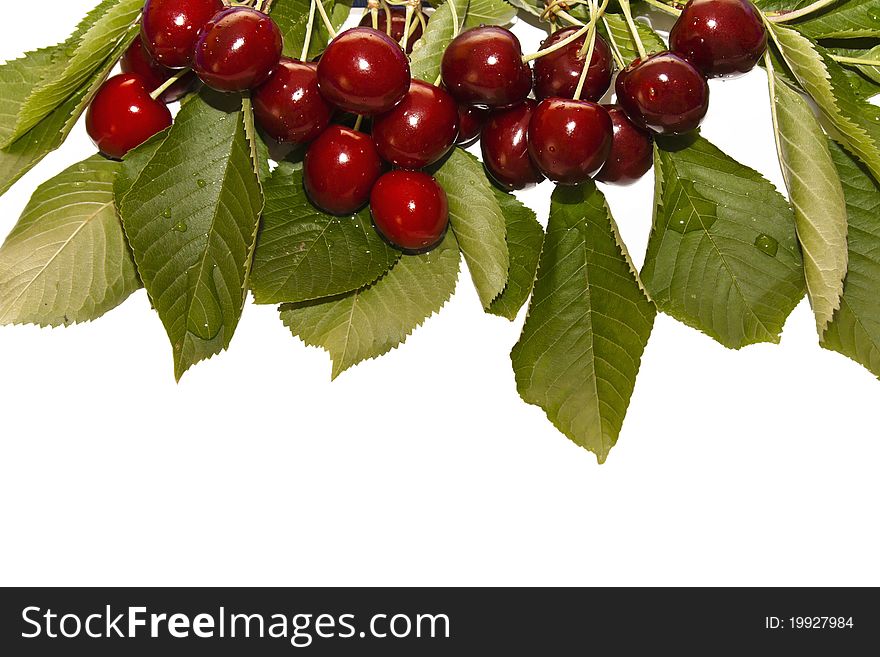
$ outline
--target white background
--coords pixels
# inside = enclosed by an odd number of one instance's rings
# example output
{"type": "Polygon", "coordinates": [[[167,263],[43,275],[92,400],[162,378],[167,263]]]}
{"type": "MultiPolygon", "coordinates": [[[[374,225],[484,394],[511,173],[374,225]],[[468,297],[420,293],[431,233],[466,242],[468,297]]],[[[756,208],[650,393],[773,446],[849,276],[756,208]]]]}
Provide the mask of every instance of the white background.
{"type": "MultiPolygon", "coordinates": [[[[690,584],[839,585],[880,584],[878,513],[878,381],[855,363],[818,347],[809,307],[803,302],[787,321],[781,346],[758,345],[734,353],[667,317],[658,316],[621,438],[604,466],[556,432],[539,409],[518,400],[508,355],[522,325],[484,314],[465,272],[455,297],[399,350],[347,372],[331,385],[328,355],[299,342],[281,325],[273,308],[248,305],[229,352],[197,367],[175,385],[167,336],[142,291],[96,323],[52,331],[28,327],[0,327],[0,532],[0,583],[7,585],[339,585],[690,584]]],[[[728,153],[783,186],[774,151],[765,76],[758,70],[738,80],[711,83],[713,104],[703,133],[728,153]]],[[[38,4],[5,2],[0,35],[0,60],[63,39],[94,0],[46,0],[38,4]]],[[[94,152],[81,125],[66,143],[0,199],[0,235],[9,231],[38,183],[94,152]]],[[[650,227],[651,179],[633,187],[605,189],[624,236],[640,265],[650,227]]],[[[548,184],[524,196],[542,217],[547,214],[548,184]]],[[[525,50],[534,51],[540,33],[519,24],[525,50]]]]}

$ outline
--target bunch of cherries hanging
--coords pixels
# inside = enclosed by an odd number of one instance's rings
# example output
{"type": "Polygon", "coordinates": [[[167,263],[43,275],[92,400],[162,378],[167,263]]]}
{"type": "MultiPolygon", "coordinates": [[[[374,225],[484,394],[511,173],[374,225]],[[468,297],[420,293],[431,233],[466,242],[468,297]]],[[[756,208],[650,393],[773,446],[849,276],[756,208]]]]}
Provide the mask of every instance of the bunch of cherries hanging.
{"type": "Polygon", "coordinates": [[[455,145],[466,145],[480,137],[484,165],[496,182],[507,189],[519,189],[547,178],[561,184],[580,184],[593,176],[605,182],[625,184],[640,178],[652,165],[652,134],[675,135],[695,130],[707,112],[709,93],[706,78],[749,71],[764,52],[768,39],[760,14],[748,0],[690,0],[670,33],[670,50],[637,59],[617,74],[617,106],[597,104],[611,86],[614,58],[607,42],[595,32],[596,14],[590,24],[556,30],[533,55],[523,55],[517,36],[505,28],[490,26],[473,27],[454,38],[442,56],[440,86],[412,79],[407,54],[423,33],[425,16],[414,22],[401,6],[365,13],[361,25],[335,36],[316,63],[282,57],[282,34],[268,15],[249,6],[227,6],[220,0],[146,0],[141,21],[141,34],[121,59],[123,73],[108,80],[97,93],[87,113],[87,131],[103,154],[117,159],[173,123],[166,104],[181,99],[200,82],[223,93],[251,91],[255,116],[263,131],[278,142],[308,145],[303,166],[304,188],[313,204],[331,214],[348,215],[369,204],[375,227],[388,242],[407,253],[427,252],[441,241],[449,224],[447,196],[434,177],[422,170],[440,160],[455,145]],[[342,125],[347,113],[358,115],[353,128],[342,125]],[[370,135],[361,129],[369,117],[370,135]]]}

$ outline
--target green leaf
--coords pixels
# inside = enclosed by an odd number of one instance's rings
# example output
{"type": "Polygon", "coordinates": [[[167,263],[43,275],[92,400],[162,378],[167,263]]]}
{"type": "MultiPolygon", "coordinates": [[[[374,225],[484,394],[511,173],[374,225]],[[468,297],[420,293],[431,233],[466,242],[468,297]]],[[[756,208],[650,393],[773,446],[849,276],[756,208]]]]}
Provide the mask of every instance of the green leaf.
{"type": "Polygon", "coordinates": [[[655,146],[655,209],[652,229],[641,279],[660,310],[705,333],[727,347],[737,349],[756,342],[778,342],[784,321],[804,294],[803,265],[796,236],[793,214],[785,199],[759,174],[735,161],[699,135],[691,141],[663,141],[655,146]]]}
{"type": "Polygon", "coordinates": [[[134,182],[121,201],[121,215],[142,280],[172,342],[177,379],[192,365],[227,348],[242,313],[253,246],[263,201],[247,137],[240,96],[204,93],[184,104],[168,134],[145,163],[138,157],[124,161],[123,170],[142,169],[124,174],[134,182]]]}
{"type": "Polygon", "coordinates": [[[516,15],[516,9],[504,0],[471,0],[467,10],[467,14],[463,29],[467,29],[484,25],[506,25],[510,23],[516,15]]]}
{"type": "MultiPolygon", "coordinates": [[[[600,32],[608,41],[611,48],[619,53],[626,65],[640,56],[633,40],[626,22],[622,15],[606,13],[603,18],[600,28],[600,32]]],[[[642,20],[635,20],[636,28],[648,54],[664,51],[667,47],[662,38],[642,20]]]]}
{"type": "Polygon", "coordinates": [[[514,7],[525,11],[533,16],[540,17],[544,10],[545,6],[543,0],[507,0],[508,3],[514,7]]]}
{"type": "Polygon", "coordinates": [[[449,0],[432,13],[426,29],[422,37],[414,45],[411,57],[411,73],[413,78],[432,83],[438,79],[440,74],[440,65],[443,54],[449,44],[465,20],[468,12],[469,0],[449,0]],[[457,25],[450,8],[453,4],[457,12],[457,25]]]}
{"type": "Polygon", "coordinates": [[[827,138],[807,102],[799,93],[793,90],[779,77],[775,77],[775,82],[770,86],[773,93],[773,112],[780,162],[794,213],[798,237],[803,255],[806,285],[820,338],[839,305],[847,268],[847,213],[843,190],[827,145],[827,138]]]}
{"type": "Polygon", "coordinates": [[[510,257],[510,266],[509,279],[503,292],[492,303],[488,309],[489,313],[507,318],[513,321],[531,293],[533,287],[544,238],[544,232],[533,211],[524,205],[515,197],[495,188],[495,194],[506,220],[508,245],[510,257]]]}
{"type": "Polygon", "coordinates": [[[372,284],[355,292],[335,298],[281,306],[281,319],[293,334],[301,338],[307,345],[321,347],[329,353],[333,362],[332,375],[334,379],[345,370],[365,360],[381,356],[401,344],[423,321],[442,308],[455,290],[460,258],[454,236],[450,232],[439,247],[426,254],[415,256],[402,256],[389,272],[372,284]]]}
{"type": "Polygon", "coordinates": [[[9,146],[0,151],[0,194],[4,193],[19,179],[43,159],[46,155],[59,147],[67,137],[81,115],[97,92],[106,77],[130,44],[137,32],[137,27],[133,26],[99,69],[93,74],[92,78],[61,105],[24,135],[9,146]]]}
{"type": "Polygon", "coordinates": [[[847,204],[849,227],[849,269],[845,280],[843,297],[839,308],[824,335],[822,346],[840,353],[861,364],[876,376],[880,378],[880,298],[877,293],[877,283],[880,279],[880,185],[854,159],[835,144],[830,143],[831,153],[842,183],[847,204]]]}
{"type": "Polygon", "coordinates": [[[540,406],[554,425],[572,441],[596,454],[602,464],[617,440],[635,383],[642,354],[651,332],[656,311],[640,287],[620,241],[617,229],[602,195],[592,182],[577,187],[557,187],[551,198],[550,216],[535,288],[522,335],[511,354],[519,394],[526,402],[540,406]]]}
{"type": "Polygon", "coordinates": [[[262,304],[298,302],[337,295],[355,290],[373,282],[391,268],[401,255],[386,244],[372,227],[368,208],[350,217],[336,217],[320,211],[310,203],[304,191],[301,166],[284,162],[279,165],[265,186],[266,204],[254,259],[254,265],[250,283],[256,302],[262,304]]]}
{"type": "Polygon", "coordinates": [[[23,135],[56,109],[81,87],[89,81],[122,40],[126,38],[132,25],[136,22],[143,6],[142,0],[104,0],[83,22],[80,36],[63,48],[63,57],[58,56],[55,65],[50,68],[43,68],[41,78],[30,90],[19,106],[15,116],[14,128],[3,130],[6,134],[0,145],[6,147],[23,135]]]}
{"type": "Polygon", "coordinates": [[[120,164],[96,155],[66,170],[38,187],[16,225],[0,249],[0,324],[28,323],[43,326],[59,326],[96,319],[125,300],[140,284],[114,205],[113,181],[120,164]]]}
{"type": "Polygon", "coordinates": [[[825,50],[796,31],[779,25],[772,25],[771,33],[784,59],[802,87],[812,98],[820,109],[828,130],[832,136],[865,163],[876,177],[880,175],[880,108],[876,107],[854,92],[840,65],[833,61],[825,50]]]}
{"type": "MultiPolygon", "coordinates": [[[[870,49],[834,48],[829,50],[832,54],[880,62],[880,44],[870,49]]],[[[843,63],[843,66],[855,69],[875,83],[880,84],[880,66],[859,65],[843,63]]]]}
{"type": "Polygon", "coordinates": [[[880,36],[880,6],[876,0],[843,0],[823,11],[798,22],[796,26],[799,31],[813,39],[842,38],[875,37],[880,36]]]}
{"type": "Polygon", "coordinates": [[[33,88],[39,84],[54,69],[57,47],[51,47],[24,54],[21,58],[6,63],[0,66],[0,143],[8,143],[13,135],[18,116],[25,101],[33,88]]]}
{"type": "MultiPolygon", "coordinates": [[[[305,41],[307,30],[311,0],[275,0],[271,9],[271,16],[282,32],[284,44],[283,54],[288,57],[300,59],[305,41]]],[[[308,59],[312,59],[322,53],[329,41],[329,35],[319,13],[316,10],[313,22],[313,31],[309,46],[308,59]]],[[[323,4],[335,28],[340,27],[350,12],[351,3],[349,1],[336,3],[332,0],[323,0],[323,4]],[[339,11],[335,11],[335,3],[341,7],[339,11]],[[343,10],[345,15],[339,20],[343,10]]]]}
{"type": "Polygon", "coordinates": [[[506,221],[495,195],[493,186],[489,181],[481,164],[477,158],[463,150],[456,148],[434,174],[446,193],[449,204],[450,225],[460,246],[479,296],[484,308],[489,308],[492,302],[504,290],[507,283],[510,263],[506,237],[506,221]]]}

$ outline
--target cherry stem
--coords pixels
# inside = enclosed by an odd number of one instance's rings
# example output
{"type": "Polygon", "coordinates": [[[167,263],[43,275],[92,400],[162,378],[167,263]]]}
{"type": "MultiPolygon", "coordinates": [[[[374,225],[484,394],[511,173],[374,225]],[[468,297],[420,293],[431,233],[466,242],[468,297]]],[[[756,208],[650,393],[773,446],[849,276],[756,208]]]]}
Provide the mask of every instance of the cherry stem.
{"type": "Polygon", "coordinates": [[[612,31],[604,15],[602,19],[608,39],[613,58],[618,68],[622,70],[626,67],[626,63],[624,60],[612,31]]]}
{"type": "Polygon", "coordinates": [[[300,60],[304,62],[308,60],[308,54],[313,31],[317,0],[311,0],[308,20],[306,28],[302,52],[300,60]]]}
{"type": "Polygon", "coordinates": [[[392,16],[391,9],[388,3],[385,0],[381,0],[381,5],[385,15],[386,19],[386,35],[391,37],[392,29],[392,16]]]}
{"type": "Polygon", "coordinates": [[[817,0],[816,2],[797,10],[781,10],[768,12],[765,14],[768,20],[774,23],[783,23],[793,21],[816,12],[837,2],[839,0],[817,0]]]}
{"type": "Polygon", "coordinates": [[[524,55],[521,60],[525,63],[529,62],[549,54],[566,46],[588,32],[590,25],[586,24],[569,36],[546,48],[530,54],[524,55]]]}
{"type": "Polygon", "coordinates": [[[405,10],[405,15],[403,35],[400,42],[401,47],[405,53],[406,52],[411,29],[414,8],[411,3],[407,3],[405,10]]]}
{"type": "Polygon", "coordinates": [[[839,63],[863,66],[869,66],[880,67],[880,60],[836,55],[830,55],[831,58],[839,63]]]}
{"type": "Polygon", "coordinates": [[[607,0],[600,10],[597,0],[591,0],[589,7],[591,16],[588,28],[588,35],[585,41],[585,45],[587,49],[584,63],[575,92],[573,96],[573,100],[579,100],[586,80],[591,62],[595,44],[596,36],[596,24],[608,3],[607,0]]]}
{"type": "Polygon", "coordinates": [[[323,0],[318,0],[314,3],[321,15],[322,20],[331,38],[334,38],[338,35],[332,24],[329,18],[323,5],[323,0]]]}
{"type": "Polygon", "coordinates": [[[360,131],[363,122],[364,116],[359,114],[357,118],[353,127],[354,132],[355,131],[360,131]]]}
{"type": "Polygon", "coordinates": [[[637,28],[633,19],[629,0],[619,0],[620,5],[630,32],[637,49],[640,58],[643,59],[648,55],[640,38],[637,28]]]}
{"type": "Polygon", "coordinates": [[[666,13],[678,17],[682,12],[682,10],[675,6],[668,4],[659,0],[644,0],[645,3],[654,7],[666,13]]]}
{"type": "Polygon", "coordinates": [[[256,11],[263,11],[263,5],[265,4],[265,0],[257,0],[255,7],[254,7],[256,11]]]}
{"type": "Polygon", "coordinates": [[[191,71],[188,69],[182,69],[163,83],[150,94],[152,99],[156,100],[172,86],[191,71]]]}

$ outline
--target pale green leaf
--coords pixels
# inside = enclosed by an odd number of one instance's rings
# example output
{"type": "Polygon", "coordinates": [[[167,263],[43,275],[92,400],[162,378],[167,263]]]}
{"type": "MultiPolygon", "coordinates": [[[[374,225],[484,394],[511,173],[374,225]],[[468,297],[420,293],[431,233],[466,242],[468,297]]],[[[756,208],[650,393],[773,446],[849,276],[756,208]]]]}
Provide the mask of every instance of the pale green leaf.
{"type": "Polygon", "coordinates": [[[450,225],[460,246],[479,296],[484,308],[489,308],[491,303],[504,289],[507,283],[510,263],[506,238],[506,222],[494,192],[494,188],[487,178],[481,163],[472,155],[461,149],[455,149],[434,174],[437,180],[446,192],[449,204],[450,225]]]}
{"type": "MultiPolygon", "coordinates": [[[[610,47],[619,54],[626,65],[639,57],[638,50],[625,20],[622,15],[606,13],[603,17],[599,32],[606,38],[610,47]]],[[[664,51],[667,47],[661,37],[642,20],[635,20],[636,26],[641,40],[648,54],[664,51]]]]}
{"type": "Polygon", "coordinates": [[[0,249],[0,324],[28,323],[43,326],[59,326],[96,319],[121,303],[140,286],[133,262],[114,204],[113,181],[120,164],[96,155],[66,170],[38,187],[16,225],[0,249]]]}
{"type": "MultiPolygon", "coordinates": [[[[307,32],[311,0],[275,0],[271,8],[271,16],[278,25],[282,33],[284,44],[283,54],[288,57],[300,59],[307,32]]],[[[307,59],[311,59],[322,53],[329,41],[329,34],[319,14],[316,10],[313,21],[313,31],[310,41],[307,59]]],[[[351,2],[347,1],[323,0],[323,4],[335,28],[339,28],[350,13],[351,2]],[[334,9],[337,4],[340,10],[334,9]]]]}
{"type": "Polygon", "coordinates": [[[285,325],[308,345],[324,348],[333,360],[332,379],[359,362],[383,355],[404,342],[408,336],[430,316],[441,309],[454,291],[458,275],[460,257],[453,233],[448,233],[442,244],[429,253],[416,256],[405,255],[382,277],[371,285],[340,297],[281,306],[281,318],[285,325]]]}
{"type": "Polygon", "coordinates": [[[534,283],[544,237],[544,232],[533,211],[524,205],[513,195],[494,188],[495,194],[506,220],[507,232],[507,241],[510,259],[510,270],[507,285],[502,293],[492,303],[488,309],[489,313],[504,317],[513,321],[531,293],[534,283]]]}
{"type": "Polygon", "coordinates": [[[254,260],[254,266],[250,283],[256,302],[272,304],[304,301],[337,295],[355,290],[375,281],[395,263],[401,255],[380,238],[371,224],[369,210],[365,209],[353,216],[337,217],[318,210],[309,201],[304,191],[301,166],[284,162],[280,164],[265,186],[266,203],[254,260]]]}
{"type": "Polygon", "coordinates": [[[516,9],[504,0],[470,0],[463,29],[467,29],[484,25],[506,25],[510,23],[516,15],[516,9]]]}
{"type": "Polygon", "coordinates": [[[770,88],[774,91],[773,112],[781,167],[794,211],[797,233],[803,255],[806,285],[820,338],[839,305],[847,268],[847,214],[843,190],[827,144],[827,138],[807,102],[798,92],[793,90],[777,76],[770,88]]]}
{"type": "Polygon", "coordinates": [[[877,0],[842,0],[814,15],[810,15],[796,23],[797,30],[814,39],[841,38],[876,37],[880,36],[880,5],[877,0]]]}
{"type": "Polygon", "coordinates": [[[848,239],[849,249],[849,268],[844,285],[844,292],[840,307],[824,335],[822,346],[843,354],[861,364],[876,376],[880,378],[880,296],[877,289],[880,275],[880,185],[854,159],[835,144],[830,143],[831,153],[842,182],[847,204],[849,227],[848,239]]]}
{"type": "Polygon", "coordinates": [[[126,174],[134,180],[121,202],[120,213],[142,280],[170,338],[174,353],[175,375],[179,379],[190,366],[227,348],[242,312],[253,245],[263,201],[252,158],[239,97],[206,92],[184,104],[174,124],[146,164],[138,158],[125,161],[122,166],[142,168],[137,175],[126,174]]]}
{"type": "Polygon", "coordinates": [[[602,195],[592,182],[576,187],[557,187],[552,197],[549,221],[535,287],[522,335],[511,354],[519,394],[526,402],[540,406],[554,425],[571,440],[592,452],[603,462],[616,442],[630,401],[643,352],[651,332],[656,311],[641,289],[622,247],[617,229],[602,195]]]}
{"type": "MultiPolygon", "coordinates": [[[[835,48],[830,50],[832,54],[872,61],[880,62],[880,45],[868,49],[835,48]]],[[[843,62],[843,66],[853,68],[877,84],[880,84],[880,63],[876,66],[851,64],[843,62]]]]}
{"type": "Polygon", "coordinates": [[[544,0],[507,0],[508,3],[514,7],[525,11],[533,16],[540,17],[545,9],[544,0]]]}
{"type": "Polygon", "coordinates": [[[778,342],[784,321],[804,294],[803,265],[796,235],[793,213],[783,196],[759,174],[735,161],[698,135],[687,140],[663,141],[655,147],[656,198],[653,225],[641,278],[660,310],[705,333],[727,347],[738,348],[757,342],[778,342]]]}
{"type": "Polygon", "coordinates": [[[441,60],[444,52],[466,19],[469,4],[469,0],[449,0],[431,14],[427,27],[422,37],[414,45],[411,56],[411,73],[413,78],[428,82],[433,83],[439,78],[441,60]],[[451,6],[455,7],[457,22],[453,18],[451,6]]]}
{"type": "Polygon", "coordinates": [[[54,69],[57,46],[26,53],[23,57],[3,64],[0,68],[0,143],[8,143],[14,132],[18,116],[24,103],[33,89],[54,69]]]}

